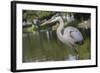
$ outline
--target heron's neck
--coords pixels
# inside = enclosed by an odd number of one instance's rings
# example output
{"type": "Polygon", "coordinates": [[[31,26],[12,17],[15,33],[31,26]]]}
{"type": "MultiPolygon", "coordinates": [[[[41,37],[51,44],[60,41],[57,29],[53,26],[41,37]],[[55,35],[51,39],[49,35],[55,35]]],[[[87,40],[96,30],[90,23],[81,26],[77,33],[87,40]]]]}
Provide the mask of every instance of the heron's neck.
{"type": "Polygon", "coordinates": [[[59,39],[59,40],[63,42],[64,41],[63,34],[60,32],[63,30],[64,26],[64,22],[62,18],[60,19],[59,20],[59,25],[57,29],[57,36],[59,39]]]}

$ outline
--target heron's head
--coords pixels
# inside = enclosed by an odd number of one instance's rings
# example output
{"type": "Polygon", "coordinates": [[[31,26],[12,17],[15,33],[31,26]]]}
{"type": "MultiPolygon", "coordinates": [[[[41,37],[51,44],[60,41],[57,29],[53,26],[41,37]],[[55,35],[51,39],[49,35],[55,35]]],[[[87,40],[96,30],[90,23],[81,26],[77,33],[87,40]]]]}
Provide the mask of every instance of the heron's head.
{"type": "Polygon", "coordinates": [[[41,23],[42,26],[48,24],[54,23],[59,21],[60,18],[61,20],[61,16],[58,14],[57,14],[52,17],[50,18],[52,19],[50,19],[42,24],[41,23]]]}

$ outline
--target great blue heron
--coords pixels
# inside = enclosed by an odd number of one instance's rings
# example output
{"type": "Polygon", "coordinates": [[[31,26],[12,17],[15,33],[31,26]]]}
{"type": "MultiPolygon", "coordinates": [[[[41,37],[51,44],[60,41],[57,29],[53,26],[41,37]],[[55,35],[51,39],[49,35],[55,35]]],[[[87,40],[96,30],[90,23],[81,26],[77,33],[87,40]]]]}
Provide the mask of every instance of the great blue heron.
{"type": "Polygon", "coordinates": [[[70,26],[69,26],[65,28],[64,29],[64,24],[63,17],[61,16],[56,15],[54,16],[50,19],[41,25],[43,25],[48,24],[56,22],[59,22],[56,24],[60,25],[56,28],[58,29],[56,31],[58,39],[63,43],[66,44],[76,52],[77,56],[68,55],[71,57],[71,58],[68,58],[72,60],[72,56],[73,57],[75,61],[76,58],[77,60],[79,56],[78,52],[78,48],[77,50],[76,45],[80,43],[80,44],[83,43],[83,37],[81,33],[77,28],[70,26]]]}

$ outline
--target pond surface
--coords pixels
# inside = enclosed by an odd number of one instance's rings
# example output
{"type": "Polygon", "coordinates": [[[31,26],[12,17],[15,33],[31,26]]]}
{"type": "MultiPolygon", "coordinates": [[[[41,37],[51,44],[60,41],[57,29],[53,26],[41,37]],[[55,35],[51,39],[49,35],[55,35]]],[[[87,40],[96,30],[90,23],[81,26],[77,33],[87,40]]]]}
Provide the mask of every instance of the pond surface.
{"type": "MultiPolygon", "coordinates": [[[[68,46],[59,41],[59,40],[56,35],[56,33],[54,30],[53,32],[51,31],[47,32],[47,31],[40,32],[38,31],[34,33],[23,33],[23,38],[22,36],[23,43],[22,41],[23,47],[23,62],[37,62],[52,61],[61,61],[68,60],[68,56],[69,54],[76,55],[74,54],[76,53],[71,50],[70,49],[68,46]]],[[[88,37],[86,37],[84,41],[84,44],[78,47],[79,52],[79,56],[80,60],[90,59],[90,38],[88,37]]]]}

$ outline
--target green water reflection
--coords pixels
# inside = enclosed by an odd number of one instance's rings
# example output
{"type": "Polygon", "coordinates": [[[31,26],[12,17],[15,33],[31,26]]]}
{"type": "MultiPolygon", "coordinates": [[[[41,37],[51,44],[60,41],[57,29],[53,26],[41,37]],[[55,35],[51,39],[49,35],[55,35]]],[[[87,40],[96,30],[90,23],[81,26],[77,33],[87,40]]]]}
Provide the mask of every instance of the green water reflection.
{"type": "MultiPolygon", "coordinates": [[[[34,33],[23,33],[23,38],[22,36],[23,43],[22,41],[23,45],[23,62],[36,62],[51,61],[58,61],[67,60],[69,54],[74,54],[72,55],[76,54],[70,50],[70,48],[66,45],[60,42],[57,37],[56,34],[56,32],[52,32],[51,30],[48,35],[46,31],[44,32],[38,32],[38,31],[34,33]]],[[[79,56],[81,60],[88,59],[90,59],[90,38],[86,36],[85,41],[84,39],[84,44],[78,47],[79,52],[79,56]]]]}

